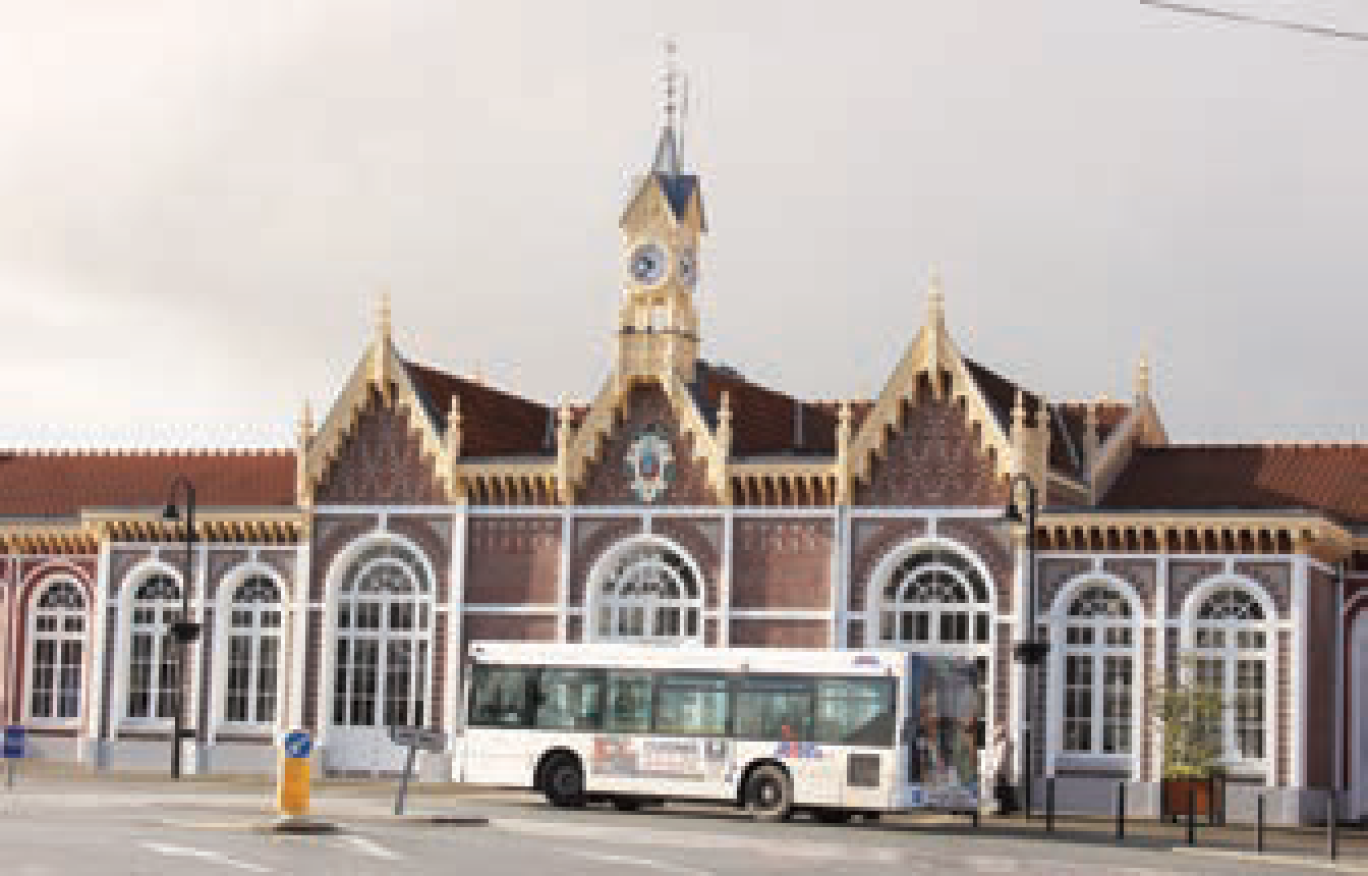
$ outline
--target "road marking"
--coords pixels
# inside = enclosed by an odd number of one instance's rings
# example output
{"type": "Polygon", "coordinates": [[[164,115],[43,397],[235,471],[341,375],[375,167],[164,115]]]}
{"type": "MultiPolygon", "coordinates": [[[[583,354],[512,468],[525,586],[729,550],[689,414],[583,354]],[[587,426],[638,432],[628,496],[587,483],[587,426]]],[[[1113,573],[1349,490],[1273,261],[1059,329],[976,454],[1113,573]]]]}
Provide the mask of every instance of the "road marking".
{"type": "Polygon", "coordinates": [[[340,838],[343,842],[348,843],[358,850],[374,857],[389,860],[400,860],[403,856],[359,835],[347,835],[340,838]]]}
{"type": "Polygon", "coordinates": [[[699,870],[650,859],[601,853],[567,847],[559,847],[557,850],[563,853],[601,862],[621,864],[639,868],[643,867],[690,876],[712,876],[711,871],[699,870]]]}
{"type": "Polygon", "coordinates": [[[772,836],[745,836],[678,830],[636,829],[626,833],[617,827],[570,822],[548,822],[520,819],[491,819],[490,826],[512,832],[595,841],[613,845],[642,845],[694,849],[702,845],[717,849],[725,848],[772,857],[791,857],[879,863],[897,863],[902,857],[894,848],[860,846],[852,844],[811,841],[785,837],[781,841],[772,836]]]}
{"type": "Polygon", "coordinates": [[[190,857],[257,873],[268,873],[273,872],[270,868],[248,862],[230,858],[218,852],[153,842],[141,842],[142,847],[168,856],[190,857]]]}

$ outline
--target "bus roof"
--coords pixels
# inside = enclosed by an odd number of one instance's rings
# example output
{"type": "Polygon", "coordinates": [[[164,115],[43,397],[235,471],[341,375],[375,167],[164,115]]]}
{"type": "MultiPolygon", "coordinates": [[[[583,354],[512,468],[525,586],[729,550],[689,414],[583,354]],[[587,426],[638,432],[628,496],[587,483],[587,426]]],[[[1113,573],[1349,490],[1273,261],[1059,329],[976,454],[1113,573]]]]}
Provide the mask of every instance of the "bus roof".
{"type": "Polygon", "coordinates": [[[847,651],[758,648],[667,647],[646,645],[471,642],[469,648],[470,659],[478,663],[529,665],[596,666],[668,670],[723,670],[784,673],[791,672],[869,675],[903,674],[909,659],[918,659],[920,655],[899,651],[847,651]]]}

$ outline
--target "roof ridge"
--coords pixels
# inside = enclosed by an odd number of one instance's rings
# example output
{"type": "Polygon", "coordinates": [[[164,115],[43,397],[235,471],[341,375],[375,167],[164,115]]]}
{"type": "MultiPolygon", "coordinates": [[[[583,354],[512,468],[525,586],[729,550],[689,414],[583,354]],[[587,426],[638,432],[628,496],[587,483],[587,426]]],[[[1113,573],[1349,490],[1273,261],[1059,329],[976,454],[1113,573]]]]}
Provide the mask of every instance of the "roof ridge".
{"type": "Polygon", "coordinates": [[[111,456],[148,458],[189,456],[210,457],[245,456],[286,456],[295,454],[295,448],[284,446],[194,446],[176,447],[156,446],[134,447],[118,444],[109,444],[100,446],[34,445],[0,446],[0,455],[15,457],[107,457],[111,456]]]}
{"type": "Polygon", "coordinates": [[[441,376],[447,379],[459,382],[465,386],[501,395],[508,398],[554,410],[555,406],[501,386],[486,382],[482,379],[478,380],[462,374],[458,374],[441,367],[400,356],[400,360],[407,367],[418,368],[441,376]]]}
{"type": "Polygon", "coordinates": [[[1313,450],[1368,450],[1368,441],[1352,440],[1334,441],[1269,439],[1267,440],[1200,443],[1196,442],[1176,443],[1143,449],[1152,450],[1219,450],[1260,449],[1313,450]]]}

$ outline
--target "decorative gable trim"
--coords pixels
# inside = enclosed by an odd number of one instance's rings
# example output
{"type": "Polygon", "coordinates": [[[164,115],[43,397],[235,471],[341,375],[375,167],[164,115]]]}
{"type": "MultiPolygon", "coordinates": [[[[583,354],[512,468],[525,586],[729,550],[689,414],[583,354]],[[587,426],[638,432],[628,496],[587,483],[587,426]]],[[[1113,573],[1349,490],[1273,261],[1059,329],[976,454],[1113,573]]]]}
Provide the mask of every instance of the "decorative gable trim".
{"type": "Polygon", "coordinates": [[[423,404],[387,334],[382,334],[370,347],[357,365],[316,434],[301,441],[307,446],[299,448],[304,459],[300,474],[299,499],[301,507],[312,508],[317,488],[337,458],[346,439],[355,433],[372,391],[379,392],[386,403],[407,412],[407,426],[419,434],[421,453],[434,459],[435,473],[449,500],[457,493],[457,478],[445,443],[424,411],[423,404]]]}
{"type": "Polygon", "coordinates": [[[608,377],[577,430],[570,425],[567,417],[561,417],[561,436],[556,467],[556,481],[562,504],[573,504],[575,490],[581,486],[590,464],[598,458],[603,444],[617,426],[617,415],[621,412],[633,383],[655,382],[662,388],[676,417],[681,437],[692,437],[693,456],[705,462],[708,483],[719,502],[729,505],[731,494],[727,469],[727,450],[710,429],[699,411],[681,376],[671,370],[667,376],[657,375],[627,379],[616,371],[608,377]]]}
{"type": "MultiPolygon", "coordinates": [[[[870,477],[872,460],[886,454],[890,434],[900,428],[903,403],[917,404],[917,388],[921,375],[928,374],[936,398],[943,398],[947,391],[939,375],[946,372],[950,378],[948,393],[951,400],[961,406],[970,428],[978,425],[982,449],[992,457],[994,475],[1004,476],[1021,469],[1026,462],[1014,447],[1011,438],[1002,428],[969,372],[958,349],[945,329],[942,299],[938,284],[934,283],[931,291],[928,322],[919,332],[890,376],[870,412],[849,444],[841,479],[866,481],[870,477]]],[[[841,490],[843,497],[850,496],[848,488],[841,490]]]]}

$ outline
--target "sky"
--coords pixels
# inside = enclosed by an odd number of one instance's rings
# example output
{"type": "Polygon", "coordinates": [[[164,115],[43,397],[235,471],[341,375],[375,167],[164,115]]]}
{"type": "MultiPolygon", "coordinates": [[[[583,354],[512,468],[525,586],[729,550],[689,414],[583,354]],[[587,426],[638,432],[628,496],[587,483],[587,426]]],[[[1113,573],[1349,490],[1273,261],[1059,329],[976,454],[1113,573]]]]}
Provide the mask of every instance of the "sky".
{"type": "MultiPolygon", "coordinates": [[[[949,329],[963,352],[1054,400],[1129,396],[1136,359],[1148,353],[1159,411],[1173,441],[1368,440],[1368,332],[1368,112],[1368,45],[1182,15],[1129,0],[906,0],[847,3],[617,0],[477,3],[331,0],[0,0],[0,445],[287,443],[305,398],[320,419],[368,342],[381,289],[392,294],[396,342],[407,356],[548,401],[592,398],[608,372],[622,269],[617,221],[634,176],[647,169],[661,118],[663,39],[673,37],[691,84],[685,160],[701,177],[710,226],[699,260],[704,356],[808,399],[875,396],[923,322],[929,277],[941,275],[949,329]]],[[[1368,32],[1363,0],[1211,0],[1219,8],[1368,32]]]]}

